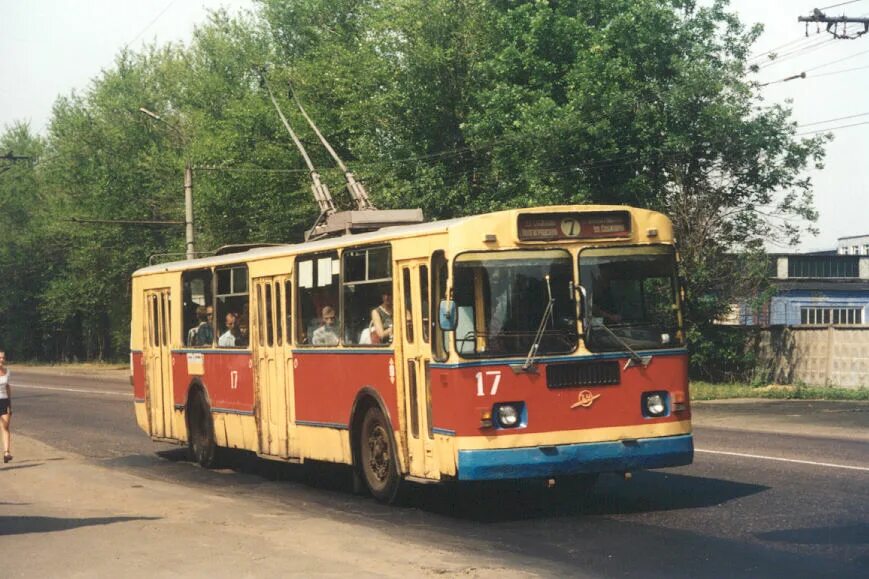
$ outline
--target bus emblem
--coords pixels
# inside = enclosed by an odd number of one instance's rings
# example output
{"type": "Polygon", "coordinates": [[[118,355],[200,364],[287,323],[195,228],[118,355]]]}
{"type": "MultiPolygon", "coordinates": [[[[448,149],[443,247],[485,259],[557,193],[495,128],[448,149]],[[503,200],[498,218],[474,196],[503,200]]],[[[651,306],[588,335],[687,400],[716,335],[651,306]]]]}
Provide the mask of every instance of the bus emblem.
{"type": "Polygon", "coordinates": [[[582,390],[578,395],[577,403],[576,401],[571,407],[572,410],[578,407],[589,407],[593,404],[595,400],[601,396],[600,394],[592,394],[592,392],[588,390],[582,390]]]}

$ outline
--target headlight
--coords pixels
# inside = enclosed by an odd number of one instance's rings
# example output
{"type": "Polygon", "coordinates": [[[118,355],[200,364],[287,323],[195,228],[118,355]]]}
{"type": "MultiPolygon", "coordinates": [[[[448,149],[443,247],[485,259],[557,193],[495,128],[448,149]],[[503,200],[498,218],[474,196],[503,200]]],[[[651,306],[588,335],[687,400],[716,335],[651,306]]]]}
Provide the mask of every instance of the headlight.
{"type": "Polygon", "coordinates": [[[514,405],[502,405],[498,407],[498,419],[501,426],[508,428],[516,426],[519,421],[519,413],[514,405]]]}
{"type": "Polygon", "coordinates": [[[652,392],[650,393],[645,393],[643,397],[643,414],[647,417],[660,417],[667,414],[667,394],[662,392],[652,392]]]}

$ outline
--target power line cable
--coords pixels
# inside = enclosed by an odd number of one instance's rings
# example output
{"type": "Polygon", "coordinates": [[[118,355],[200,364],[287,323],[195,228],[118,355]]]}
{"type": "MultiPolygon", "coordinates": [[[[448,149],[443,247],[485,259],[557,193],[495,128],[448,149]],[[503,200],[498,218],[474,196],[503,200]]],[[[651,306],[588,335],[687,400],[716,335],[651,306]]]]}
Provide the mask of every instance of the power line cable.
{"type": "Polygon", "coordinates": [[[869,53],[869,50],[865,50],[833,61],[831,61],[805,70],[806,73],[834,64],[847,60],[854,58],[863,54],[869,53]]]}
{"type": "Polygon", "coordinates": [[[140,37],[155,23],[174,5],[177,0],[170,0],[170,1],[157,16],[152,19],[134,38],[124,45],[124,49],[128,47],[140,37]]]}
{"type": "Polygon", "coordinates": [[[823,40],[817,41],[789,52],[787,52],[768,62],[758,65],[758,69],[764,69],[775,65],[809,53],[830,45],[836,40],[832,38],[824,38],[823,40]]]}
{"type": "Polygon", "coordinates": [[[865,121],[863,122],[843,125],[816,130],[798,133],[796,133],[796,136],[801,136],[822,133],[830,132],[836,130],[869,124],[869,121],[865,121]]]}
{"type": "Polygon", "coordinates": [[[824,10],[837,7],[846,5],[851,4],[862,1],[863,0],[850,0],[848,1],[820,8],[817,10],[824,10]]]}
{"type": "Polygon", "coordinates": [[[843,120],[865,116],[869,115],[869,112],[862,113],[845,116],[807,123],[803,123],[798,125],[799,128],[838,121],[843,120]]]}

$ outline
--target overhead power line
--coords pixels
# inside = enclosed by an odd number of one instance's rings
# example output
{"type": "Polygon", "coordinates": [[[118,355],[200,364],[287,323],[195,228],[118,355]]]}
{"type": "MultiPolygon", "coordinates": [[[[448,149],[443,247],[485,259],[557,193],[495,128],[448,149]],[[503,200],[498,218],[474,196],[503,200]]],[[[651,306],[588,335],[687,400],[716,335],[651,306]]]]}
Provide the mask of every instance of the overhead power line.
{"type": "Polygon", "coordinates": [[[865,121],[863,122],[843,125],[821,129],[797,133],[796,136],[802,136],[830,132],[835,130],[847,128],[864,125],[869,125],[869,121],[865,121]]]}
{"type": "Polygon", "coordinates": [[[843,120],[865,116],[869,115],[869,112],[862,113],[856,114],[846,116],[828,119],[820,121],[816,121],[808,123],[803,123],[797,126],[801,127],[799,128],[815,125],[828,123],[843,120]]]}

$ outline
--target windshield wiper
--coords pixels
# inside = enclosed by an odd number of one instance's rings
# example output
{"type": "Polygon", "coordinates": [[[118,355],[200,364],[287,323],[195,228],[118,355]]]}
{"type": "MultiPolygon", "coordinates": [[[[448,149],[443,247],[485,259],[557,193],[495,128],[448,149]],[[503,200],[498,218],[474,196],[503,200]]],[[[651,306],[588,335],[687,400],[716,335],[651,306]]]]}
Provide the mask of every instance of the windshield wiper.
{"type": "Polygon", "coordinates": [[[530,372],[535,371],[534,365],[534,361],[548,321],[551,318],[554,305],[554,300],[551,288],[549,275],[544,275],[548,296],[548,301],[544,311],[533,342],[530,348],[525,361],[521,366],[511,366],[515,371],[530,372]]]}
{"type": "Polygon", "coordinates": [[[652,355],[641,356],[628,345],[627,342],[610,329],[605,323],[601,322],[599,324],[593,325],[591,329],[598,326],[604,329],[621,345],[629,352],[629,358],[624,367],[625,370],[635,365],[640,365],[644,367],[648,366],[652,359],[652,355]]]}

